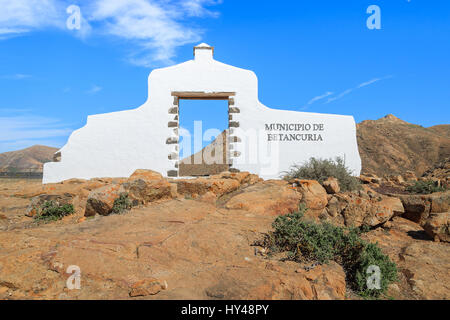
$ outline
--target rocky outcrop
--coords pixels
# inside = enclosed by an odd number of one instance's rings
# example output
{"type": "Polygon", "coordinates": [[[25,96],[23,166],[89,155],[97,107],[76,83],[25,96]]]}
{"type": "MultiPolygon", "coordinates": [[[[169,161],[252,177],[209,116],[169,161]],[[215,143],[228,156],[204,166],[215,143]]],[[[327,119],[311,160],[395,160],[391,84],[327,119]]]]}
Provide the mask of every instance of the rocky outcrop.
{"type": "Polygon", "coordinates": [[[450,299],[450,284],[447,280],[450,276],[450,246],[446,243],[437,243],[432,241],[418,224],[400,217],[394,217],[389,228],[378,228],[363,235],[365,239],[371,242],[377,242],[383,252],[389,256],[397,265],[399,281],[391,286],[387,294],[397,299],[431,299],[446,300],[450,299]]]}
{"type": "Polygon", "coordinates": [[[195,198],[200,195],[204,195],[209,192],[213,193],[218,197],[228,194],[239,189],[239,188],[251,185],[262,180],[256,175],[245,172],[233,173],[225,172],[218,175],[214,175],[207,178],[185,179],[180,179],[173,181],[177,186],[177,192],[181,195],[189,196],[195,198]]]}
{"type": "Polygon", "coordinates": [[[372,227],[383,224],[391,219],[392,217],[404,214],[404,208],[399,198],[383,196],[368,188],[355,193],[348,192],[336,194],[328,196],[328,202],[326,207],[320,218],[324,220],[340,226],[355,227],[359,227],[364,225],[372,227]]]}
{"type": "Polygon", "coordinates": [[[431,168],[424,173],[421,178],[426,180],[430,180],[435,181],[438,185],[443,187],[450,188],[450,157],[441,161],[436,164],[431,168]]]}
{"type": "Polygon", "coordinates": [[[302,198],[301,194],[297,192],[287,183],[283,181],[268,181],[245,188],[245,191],[232,197],[224,206],[228,209],[241,209],[254,214],[275,215],[281,215],[294,212],[298,209],[299,202],[302,198]]]}
{"type": "Polygon", "coordinates": [[[93,190],[89,195],[87,201],[85,212],[85,216],[89,217],[97,214],[105,216],[112,213],[115,200],[123,193],[125,193],[125,189],[119,184],[114,184],[106,186],[93,190]]]}
{"type": "Polygon", "coordinates": [[[308,209],[307,214],[308,217],[317,218],[324,210],[328,202],[327,193],[324,187],[314,180],[306,180],[294,179],[290,181],[296,189],[302,196],[302,203],[305,204],[308,209]]]}
{"type": "Polygon", "coordinates": [[[427,234],[431,237],[436,241],[441,241],[450,242],[450,212],[443,213],[435,213],[431,214],[429,218],[425,222],[423,227],[427,234]]]}
{"type": "Polygon", "coordinates": [[[130,200],[134,200],[138,204],[146,204],[154,201],[176,197],[176,186],[172,186],[168,181],[162,178],[158,180],[141,178],[135,178],[131,177],[128,181],[122,184],[123,190],[127,193],[130,200]]]}
{"type": "Polygon", "coordinates": [[[419,224],[423,225],[428,218],[431,213],[440,213],[450,211],[450,190],[445,192],[440,192],[427,195],[397,195],[400,199],[405,209],[404,217],[419,224]]]}
{"type": "Polygon", "coordinates": [[[330,177],[322,183],[323,187],[324,187],[328,194],[335,194],[340,192],[340,188],[339,183],[337,179],[333,177],[330,177]]]}

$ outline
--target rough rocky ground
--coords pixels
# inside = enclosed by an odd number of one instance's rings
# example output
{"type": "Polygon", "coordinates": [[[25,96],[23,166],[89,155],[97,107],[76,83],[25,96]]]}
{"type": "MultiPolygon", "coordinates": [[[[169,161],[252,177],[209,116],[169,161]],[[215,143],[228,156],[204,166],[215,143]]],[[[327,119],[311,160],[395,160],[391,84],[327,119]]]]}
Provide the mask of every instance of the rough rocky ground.
{"type": "Polygon", "coordinates": [[[219,175],[208,179],[204,178],[168,181],[153,173],[140,172],[129,179],[100,179],[88,181],[74,180],[58,184],[42,186],[34,181],[1,180],[0,192],[0,298],[5,299],[359,299],[347,286],[343,269],[336,263],[320,266],[283,261],[278,256],[268,257],[262,248],[253,246],[254,241],[260,239],[269,230],[276,215],[294,211],[301,201],[310,207],[310,218],[345,225],[349,221],[370,225],[373,229],[363,236],[377,243],[399,266],[399,282],[390,286],[388,295],[395,299],[450,299],[450,243],[443,241],[435,243],[419,224],[404,218],[402,203],[398,198],[382,196],[366,188],[358,194],[343,194],[330,188],[329,194],[315,181],[298,181],[294,184],[283,181],[261,181],[258,177],[244,173],[219,175]],[[26,215],[32,197],[49,194],[70,198],[76,209],[76,213],[56,222],[38,224],[26,215]],[[122,184],[141,204],[125,214],[85,216],[87,203],[94,200],[107,204],[110,199],[96,189],[122,184]],[[66,287],[67,267],[77,265],[81,271],[81,290],[70,290],[66,287]],[[361,201],[365,203],[361,210],[356,205],[361,201]]]}

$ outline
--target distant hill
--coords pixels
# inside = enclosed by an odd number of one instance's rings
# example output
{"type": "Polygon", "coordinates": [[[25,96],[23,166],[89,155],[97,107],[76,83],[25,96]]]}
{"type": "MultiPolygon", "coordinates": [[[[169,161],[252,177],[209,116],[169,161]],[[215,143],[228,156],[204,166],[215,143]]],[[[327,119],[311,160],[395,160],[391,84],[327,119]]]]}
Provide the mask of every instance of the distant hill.
{"type": "Polygon", "coordinates": [[[53,155],[59,149],[51,147],[39,145],[36,145],[31,147],[21,150],[3,153],[0,154],[0,172],[43,172],[43,163],[52,161],[53,155]]]}
{"type": "Polygon", "coordinates": [[[450,125],[448,124],[435,126],[427,128],[404,121],[392,115],[388,115],[378,120],[367,120],[357,124],[357,136],[360,154],[362,161],[363,173],[373,173],[380,175],[402,173],[408,170],[413,171],[418,175],[422,175],[427,170],[450,156],[450,125]]]}
{"type": "Polygon", "coordinates": [[[228,171],[231,167],[226,163],[229,163],[226,156],[228,135],[227,130],[225,130],[219,135],[208,145],[198,152],[181,160],[179,166],[179,176],[201,176],[217,174],[224,171],[228,171]],[[206,164],[203,159],[208,159],[208,157],[215,159],[216,155],[221,158],[221,164],[206,164]],[[200,159],[201,163],[197,164],[195,163],[195,159],[200,159]]]}

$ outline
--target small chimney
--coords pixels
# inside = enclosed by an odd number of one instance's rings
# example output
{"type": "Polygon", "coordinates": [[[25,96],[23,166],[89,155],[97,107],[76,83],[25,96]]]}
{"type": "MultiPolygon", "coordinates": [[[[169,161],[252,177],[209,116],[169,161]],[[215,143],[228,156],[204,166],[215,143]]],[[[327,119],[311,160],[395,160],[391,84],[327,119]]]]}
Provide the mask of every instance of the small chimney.
{"type": "Polygon", "coordinates": [[[212,60],[213,58],[214,51],[214,47],[212,47],[205,43],[202,43],[194,47],[194,56],[195,60],[212,60]]]}

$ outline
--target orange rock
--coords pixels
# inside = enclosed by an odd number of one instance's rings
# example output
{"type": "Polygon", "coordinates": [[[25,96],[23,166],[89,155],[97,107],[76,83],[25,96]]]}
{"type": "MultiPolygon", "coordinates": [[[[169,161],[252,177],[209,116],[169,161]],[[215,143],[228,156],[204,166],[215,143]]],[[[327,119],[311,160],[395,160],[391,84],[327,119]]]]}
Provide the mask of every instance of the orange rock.
{"type": "Polygon", "coordinates": [[[135,171],[129,178],[130,182],[132,180],[141,179],[149,181],[160,180],[164,179],[163,178],[161,174],[151,170],[139,169],[135,171]]]}
{"type": "Polygon", "coordinates": [[[85,212],[85,216],[93,216],[96,214],[104,215],[108,215],[112,212],[113,208],[114,202],[119,197],[121,193],[125,192],[125,189],[121,185],[117,184],[109,185],[94,190],[89,194],[86,205],[85,212]]]}
{"type": "Polygon", "coordinates": [[[236,190],[241,186],[238,180],[221,178],[222,179],[206,178],[197,178],[195,179],[181,179],[174,181],[177,185],[177,190],[179,194],[186,195],[192,195],[194,194],[203,195],[208,192],[211,192],[219,196],[229,193],[236,190]]]}
{"type": "Polygon", "coordinates": [[[337,179],[333,177],[330,177],[322,183],[323,186],[326,190],[328,194],[334,194],[340,192],[340,187],[337,179]]]}
{"type": "Polygon", "coordinates": [[[141,204],[146,204],[157,200],[166,199],[172,198],[175,194],[174,187],[168,181],[164,179],[156,180],[152,180],[148,178],[138,178],[134,179],[131,179],[125,183],[122,184],[123,189],[127,192],[130,199],[136,201],[141,204]]]}
{"type": "Polygon", "coordinates": [[[302,195],[302,203],[304,203],[308,209],[307,214],[311,216],[316,217],[320,215],[323,211],[328,203],[326,190],[315,180],[302,180],[296,179],[292,182],[297,185],[297,189],[302,195]]]}
{"type": "MultiPolygon", "coordinates": [[[[217,196],[212,192],[208,192],[198,197],[198,200],[203,202],[212,203],[210,204],[215,204],[217,200],[217,196]]],[[[195,199],[194,196],[193,198],[195,199]]]]}
{"type": "Polygon", "coordinates": [[[165,290],[166,288],[166,284],[162,283],[158,280],[153,278],[148,278],[150,279],[145,279],[137,282],[132,285],[129,293],[130,297],[132,297],[154,295],[158,294],[161,290],[165,290]]]}
{"type": "Polygon", "coordinates": [[[441,241],[450,242],[450,212],[443,213],[435,213],[431,214],[429,218],[426,221],[423,227],[426,232],[431,237],[436,241],[441,241]]]}
{"type": "Polygon", "coordinates": [[[282,186],[267,181],[267,182],[256,184],[245,189],[245,192],[239,194],[233,197],[226,203],[225,207],[229,209],[242,209],[256,214],[273,215],[281,215],[293,212],[298,209],[299,202],[301,199],[301,195],[294,190],[290,189],[288,185],[284,182],[282,186]]]}

